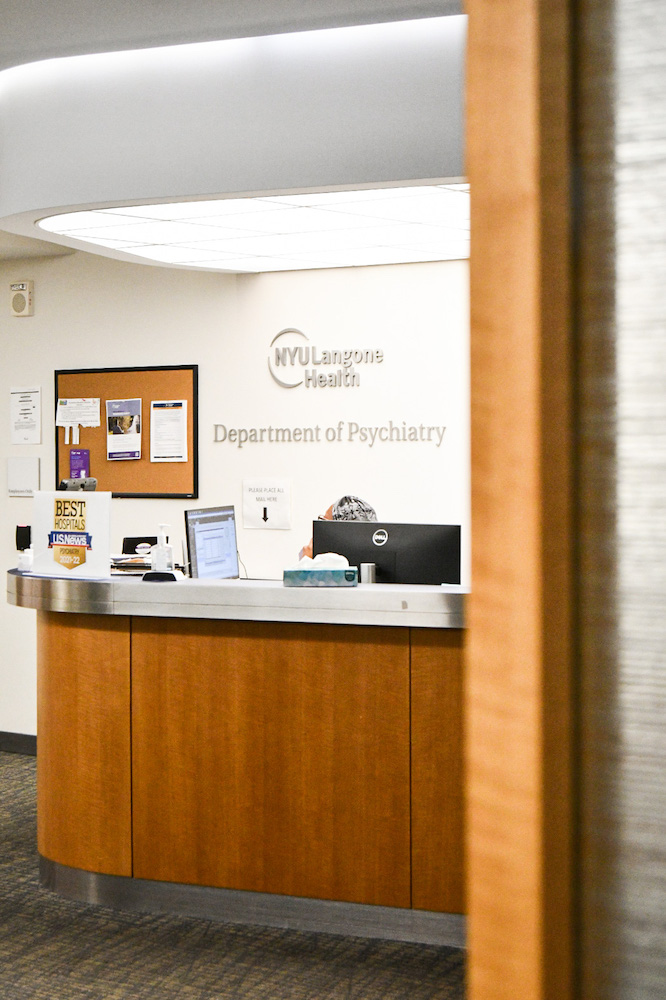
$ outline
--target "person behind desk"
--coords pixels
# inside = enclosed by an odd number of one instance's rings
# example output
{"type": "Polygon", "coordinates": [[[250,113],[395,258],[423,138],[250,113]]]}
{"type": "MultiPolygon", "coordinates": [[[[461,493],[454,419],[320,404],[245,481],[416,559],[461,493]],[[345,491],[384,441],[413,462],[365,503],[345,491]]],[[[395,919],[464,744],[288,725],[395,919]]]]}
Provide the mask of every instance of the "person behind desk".
{"type": "MultiPolygon", "coordinates": [[[[359,521],[377,521],[376,511],[366,502],[356,496],[346,495],[335,501],[319,519],[332,520],[359,521]]],[[[309,543],[300,550],[299,560],[306,556],[312,558],[313,552],[313,542],[311,538],[309,543]]]]}

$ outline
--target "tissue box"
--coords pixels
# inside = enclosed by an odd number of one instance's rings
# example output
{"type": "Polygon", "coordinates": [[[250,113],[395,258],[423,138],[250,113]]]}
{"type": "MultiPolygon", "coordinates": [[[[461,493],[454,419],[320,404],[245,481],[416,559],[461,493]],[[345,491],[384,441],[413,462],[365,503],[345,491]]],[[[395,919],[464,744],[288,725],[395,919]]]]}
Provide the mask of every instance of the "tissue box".
{"type": "Polygon", "coordinates": [[[358,583],[358,570],[356,566],[342,568],[331,568],[295,569],[283,571],[283,585],[290,587],[355,587],[358,583]]]}

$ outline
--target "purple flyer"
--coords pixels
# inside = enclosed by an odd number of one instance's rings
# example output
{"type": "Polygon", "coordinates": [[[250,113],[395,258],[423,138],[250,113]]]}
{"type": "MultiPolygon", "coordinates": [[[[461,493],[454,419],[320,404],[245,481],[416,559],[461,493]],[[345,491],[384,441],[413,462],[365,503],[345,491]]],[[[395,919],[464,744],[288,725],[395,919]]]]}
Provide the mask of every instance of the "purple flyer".
{"type": "Polygon", "coordinates": [[[70,449],[70,478],[74,479],[90,477],[90,454],[89,449],[70,449]]]}

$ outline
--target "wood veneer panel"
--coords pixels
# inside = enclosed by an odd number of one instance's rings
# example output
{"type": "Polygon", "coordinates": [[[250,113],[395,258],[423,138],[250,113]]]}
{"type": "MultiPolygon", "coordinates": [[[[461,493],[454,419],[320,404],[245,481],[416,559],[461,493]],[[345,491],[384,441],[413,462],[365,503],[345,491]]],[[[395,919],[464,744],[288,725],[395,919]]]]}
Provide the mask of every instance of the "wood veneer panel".
{"type": "Polygon", "coordinates": [[[532,0],[469,0],[466,156],[471,192],[472,591],[469,607],[466,659],[468,986],[470,1000],[570,1000],[573,986],[571,755],[572,562],[571,531],[571,458],[572,438],[569,221],[570,207],[569,3],[532,0]]]}
{"type": "Polygon", "coordinates": [[[130,657],[129,618],[80,614],[39,612],[37,622],[38,750],[37,761],[38,849],[42,855],[61,864],[113,875],[131,875],[130,657]]]}
{"type": "Polygon", "coordinates": [[[340,626],[133,619],[133,734],[134,872],[138,877],[406,907],[410,905],[409,727],[409,630],[340,626]]]}
{"type": "Polygon", "coordinates": [[[411,629],[411,666],[412,688],[411,717],[412,761],[412,902],[413,908],[456,913],[464,913],[464,861],[463,758],[463,632],[458,630],[411,629]]]}

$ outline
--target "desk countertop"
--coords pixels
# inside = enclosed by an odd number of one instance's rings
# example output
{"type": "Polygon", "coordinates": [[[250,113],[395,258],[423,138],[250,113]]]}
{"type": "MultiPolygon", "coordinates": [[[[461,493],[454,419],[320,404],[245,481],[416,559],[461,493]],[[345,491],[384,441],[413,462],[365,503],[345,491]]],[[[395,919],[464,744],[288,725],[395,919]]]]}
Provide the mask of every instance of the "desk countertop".
{"type": "Polygon", "coordinates": [[[464,628],[464,599],[466,590],[459,586],[431,586],[374,584],[345,588],[304,588],[284,587],[281,581],[259,580],[183,580],[165,583],[148,583],[136,577],[113,577],[97,580],[42,577],[10,570],[7,575],[7,602],[20,607],[61,612],[160,617],[241,620],[437,628],[464,628]]]}

